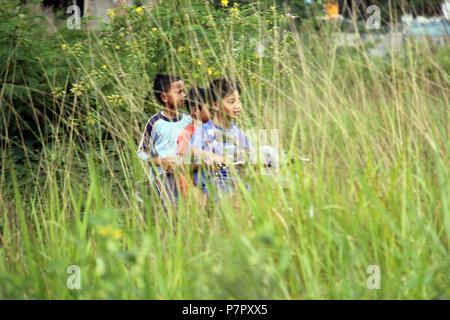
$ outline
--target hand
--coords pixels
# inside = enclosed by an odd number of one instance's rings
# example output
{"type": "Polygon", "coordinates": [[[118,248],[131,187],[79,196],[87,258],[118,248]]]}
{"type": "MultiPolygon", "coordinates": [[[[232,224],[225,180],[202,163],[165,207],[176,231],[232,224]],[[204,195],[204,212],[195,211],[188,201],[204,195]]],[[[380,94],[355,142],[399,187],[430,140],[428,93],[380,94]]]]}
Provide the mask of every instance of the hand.
{"type": "Polygon", "coordinates": [[[172,173],[174,173],[174,172],[176,165],[176,157],[167,157],[165,158],[160,158],[160,162],[161,168],[172,173]]]}
{"type": "Polygon", "coordinates": [[[219,169],[224,165],[226,165],[226,161],[225,161],[224,157],[217,155],[213,153],[205,152],[203,155],[203,159],[204,163],[206,166],[211,167],[215,169],[219,169]]]}

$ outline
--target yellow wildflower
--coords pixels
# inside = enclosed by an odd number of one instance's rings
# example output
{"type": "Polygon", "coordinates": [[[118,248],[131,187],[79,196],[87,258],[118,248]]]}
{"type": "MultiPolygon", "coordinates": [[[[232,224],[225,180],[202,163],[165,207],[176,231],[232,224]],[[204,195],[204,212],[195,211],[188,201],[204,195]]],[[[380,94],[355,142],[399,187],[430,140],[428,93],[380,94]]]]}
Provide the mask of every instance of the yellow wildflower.
{"type": "Polygon", "coordinates": [[[111,19],[112,18],[116,15],[113,9],[108,9],[108,15],[111,19]]]}
{"type": "Polygon", "coordinates": [[[239,9],[236,7],[234,7],[230,9],[230,11],[233,15],[237,15],[239,13],[239,9]]]}
{"type": "MultiPolygon", "coordinates": [[[[108,95],[110,96],[106,96],[108,100],[114,107],[118,107],[122,105],[125,101],[125,99],[123,96],[119,95],[108,95]]],[[[123,78],[123,75],[121,74],[120,73],[119,78],[123,78]]]]}
{"type": "Polygon", "coordinates": [[[61,46],[64,51],[67,47],[67,45],[66,44],[62,44],[62,46],[61,46]]]}
{"type": "Polygon", "coordinates": [[[120,46],[116,45],[115,48],[117,50],[121,49],[120,48],[120,46]]]}
{"type": "Polygon", "coordinates": [[[82,82],[78,82],[80,83],[74,83],[72,89],[71,87],[70,92],[74,94],[75,96],[79,96],[83,94],[84,89],[85,89],[82,82]]]}
{"type": "Polygon", "coordinates": [[[178,50],[178,52],[183,52],[184,50],[184,48],[183,47],[179,47],[178,50]]]}
{"type": "Polygon", "coordinates": [[[106,238],[111,238],[117,240],[118,240],[123,237],[123,232],[119,229],[117,229],[111,226],[112,225],[108,225],[106,226],[100,226],[98,227],[98,231],[100,235],[106,238]]]}
{"type": "Polygon", "coordinates": [[[271,5],[270,10],[275,11],[275,7],[273,5],[272,7],[271,5]]]}
{"type": "Polygon", "coordinates": [[[201,61],[199,61],[201,60],[197,61],[197,63],[200,67],[202,65],[201,61]]]}
{"type": "Polygon", "coordinates": [[[210,68],[207,69],[208,75],[212,75],[213,74],[213,70],[210,68]]]}
{"type": "Polygon", "coordinates": [[[252,55],[256,58],[254,59],[257,59],[259,58],[259,55],[255,53],[255,54],[252,55]]]}
{"type": "Polygon", "coordinates": [[[153,27],[152,30],[153,31],[155,32],[159,30],[155,27],[153,27]]]}
{"type": "Polygon", "coordinates": [[[228,0],[221,0],[221,4],[223,7],[227,7],[229,2],[228,0]]]}
{"type": "Polygon", "coordinates": [[[107,65],[103,65],[102,68],[102,69],[106,70],[107,69],[107,65]]]}
{"type": "Polygon", "coordinates": [[[138,7],[137,9],[136,7],[136,12],[140,14],[144,13],[143,12],[143,11],[142,7],[138,7]]]}

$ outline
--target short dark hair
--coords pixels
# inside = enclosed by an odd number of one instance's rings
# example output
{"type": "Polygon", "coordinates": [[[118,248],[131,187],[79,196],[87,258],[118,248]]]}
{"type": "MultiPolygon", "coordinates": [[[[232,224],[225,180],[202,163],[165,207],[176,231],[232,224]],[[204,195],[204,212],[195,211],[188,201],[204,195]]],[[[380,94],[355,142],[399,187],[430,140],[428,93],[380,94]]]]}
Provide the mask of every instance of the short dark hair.
{"type": "Polygon", "coordinates": [[[188,110],[189,113],[191,113],[193,108],[195,107],[200,110],[201,110],[203,105],[204,105],[210,101],[210,94],[209,94],[207,89],[202,88],[198,87],[194,87],[188,91],[187,100],[186,106],[188,110]]]}
{"type": "Polygon", "coordinates": [[[233,93],[237,89],[240,95],[241,89],[238,82],[225,78],[219,78],[221,79],[216,79],[212,81],[210,85],[210,89],[211,97],[213,102],[217,102],[219,99],[223,99],[226,95],[233,93]]]}
{"type": "Polygon", "coordinates": [[[164,105],[164,103],[161,98],[161,94],[163,93],[167,93],[172,83],[180,80],[180,77],[174,75],[164,74],[157,74],[154,80],[153,90],[156,97],[159,102],[164,105]]]}

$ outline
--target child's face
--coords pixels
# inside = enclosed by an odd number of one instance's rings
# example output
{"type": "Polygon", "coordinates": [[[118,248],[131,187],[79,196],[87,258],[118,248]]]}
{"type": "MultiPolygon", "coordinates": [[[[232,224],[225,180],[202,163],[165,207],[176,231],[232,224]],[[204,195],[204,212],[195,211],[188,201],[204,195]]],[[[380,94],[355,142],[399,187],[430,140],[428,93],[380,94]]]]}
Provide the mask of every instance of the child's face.
{"type": "Polygon", "coordinates": [[[202,123],[205,123],[209,121],[210,119],[210,115],[209,106],[205,104],[201,107],[201,111],[198,107],[194,107],[192,114],[193,118],[196,120],[202,121],[202,123]]]}
{"type": "Polygon", "coordinates": [[[242,107],[242,105],[240,97],[238,90],[236,90],[232,93],[226,95],[222,100],[222,109],[225,115],[234,120],[235,119],[239,117],[242,107]]]}
{"type": "Polygon", "coordinates": [[[163,101],[176,109],[179,109],[183,107],[185,103],[186,97],[185,89],[183,81],[179,80],[172,83],[167,93],[165,93],[161,95],[163,101]]]}
{"type": "Polygon", "coordinates": [[[203,124],[209,121],[210,119],[210,115],[209,106],[205,104],[205,105],[202,106],[202,108],[199,112],[199,117],[203,124]]]}

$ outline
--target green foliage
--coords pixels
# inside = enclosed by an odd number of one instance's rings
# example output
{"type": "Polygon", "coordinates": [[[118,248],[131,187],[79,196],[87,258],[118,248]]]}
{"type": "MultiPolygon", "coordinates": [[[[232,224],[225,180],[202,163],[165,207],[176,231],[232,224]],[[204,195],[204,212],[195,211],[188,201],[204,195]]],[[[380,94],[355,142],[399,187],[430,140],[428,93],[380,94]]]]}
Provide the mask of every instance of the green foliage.
{"type": "Polygon", "coordinates": [[[149,82],[156,73],[175,73],[188,80],[198,82],[204,85],[211,79],[232,71],[251,77],[260,62],[268,70],[273,66],[274,47],[264,46],[264,59],[255,52],[255,47],[259,44],[269,43],[273,37],[282,37],[282,47],[276,48],[282,56],[286,51],[288,46],[293,44],[291,32],[287,29],[288,21],[281,11],[269,9],[262,11],[256,11],[253,5],[214,8],[204,1],[179,1],[170,6],[158,6],[149,12],[136,12],[137,7],[129,8],[125,16],[116,15],[111,22],[103,27],[100,34],[102,50],[106,52],[107,60],[117,57],[124,73],[131,77],[143,77],[146,87],[139,88],[148,92],[149,82]],[[228,52],[234,53],[231,61],[228,52]]]}
{"type": "MultiPolygon", "coordinates": [[[[59,103],[69,112],[72,108],[76,96],[94,97],[96,101],[92,106],[92,98],[76,100],[82,109],[75,120],[82,126],[90,118],[88,109],[107,103],[120,108],[126,114],[131,110],[125,102],[135,99],[142,101],[150,97],[151,80],[156,73],[163,72],[177,73],[184,78],[204,84],[213,77],[220,76],[235,68],[250,78],[261,63],[269,71],[272,67],[273,50],[277,50],[281,56],[293,42],[291,32],[286,29],[288,20],[277,10],[255,11],[252,5],[214,8],[203,1],[180,1],[172,5],[178,7],[175,11],[169,6],[158,6],[150,11],[125,7],[126,15],[115,14],[112,20],[93,33],[83,30],[70,30],[64,25],[46,40],[31,46],[31,40],[39,35],[35,26],[40,22],[29,19],[25,22],[16,13],[13,5],[3,9],[5,17],[0,27],[6,30],[2,35],[2,74],[6,81],[4,99],[15,106],[15,110],[29,122],[32,117],[30,103],[41,113],[55,113],[59,103]],[[255,46],[269,42],[272,37],[281,37],[281,47],[264,47],[266,58],[260,57],[255,53],[255,46]],[[142,80],[136,88],[126,84],[137,78],[142,80]],[[119,77],[110,77],[118,70],[111,70],[117,65],[121,67],[119,77]],[[218,52],[233,52],[233,61],[218,52]],[[129,88],[126,94],[117,94],[122,86],[129,88]],[[17,65],[13,72],[7,69],[17,65]]],[[[151,102],[150,112],[158,107],[151,102]]],[[[24,7],[23,15],[30,13],[24,7]]],[[[14,135],[17,128],[10,127],[14,135]]]]}
{"type": "Polygon", "coordinates": [[[366,46],[337,47],[333,34],[337,29],[329,25],[317,26],[306,20],[300,31],[292,25],[283,8],[252,4],[211,6],[198,0],[173,2],[157,8],[121,8],[109,22],[89,31],[84,20],[82,30],[69,30],[63,26],[51,35],[45,32],[41,23],[17,17],[15,6],[3,7],[2,16],[18,25],[13,29],[1,18],[0,27],[10,31],[1,34],[2,66],[0,96],[1,149],[0,194],[0,298],[49,299],[218,299],[447,299],[449,295],[449,252],[450,224],[448,208],[448,99],[449,75],[448,46],[436,47],[427,42],[408,41],[403,50],[381,57],[371,57],[366,46]],[[202,209],[190,193],[175,210],[162,211],[160,198],[154,192],[146,193],[147,167],[136,157],[136,148],[148,117],[159,107],[149,93],[152,78],[156,72],[178,73],[188,86],[201,85],[218,76],[229,75],[241,81],[243,108],[240,124],[243,129],[278,129],[281,146],[291,155],[300,154],[312,159],[309,163],[296,161],[280,168],[283,185],[275,177],[262,175],[250,168],[246,176],[251,190],[243,188],[231,199],[202,209]],[[81,267],[81,290],[71,290],[66,286],[68,265],[81,267]],[[369,265],[381,267],[381,290],[369,290],[366,285],[369,265]],[[138,203],[134,194],[140,191],[145,203],[138,203]]]}
{"type": "MultiPolygon", "coordinates": [[[[18,136],[22,128],[21,135],[25,135],[28,139],[32,139],[34,143],[41,143],[46,137],[47,126],[53,117],[57,107],[54,102],[54,93],[61,94],[61,88],[74,81],[71,66],[73,59],[64,56],[64,52],[57,34],[50,35],[46,29],[45,16],[33,14],[35,7],[40,1],[31,1],[25,6],[18,1],[9,1],[0,8],[0,30],[2,30],[0,37],[0,77],[2,81],[1,104],[6,107],[5,111],[11,119],[17,117],[18,121],[7,121],[6,126],[12,137],[18,136]],[[44,36],[47,41],[35,41],[44,36]]],[[[75,31],[71,36],[71,41],[76,41],[77,37],[75,31]]]]}

